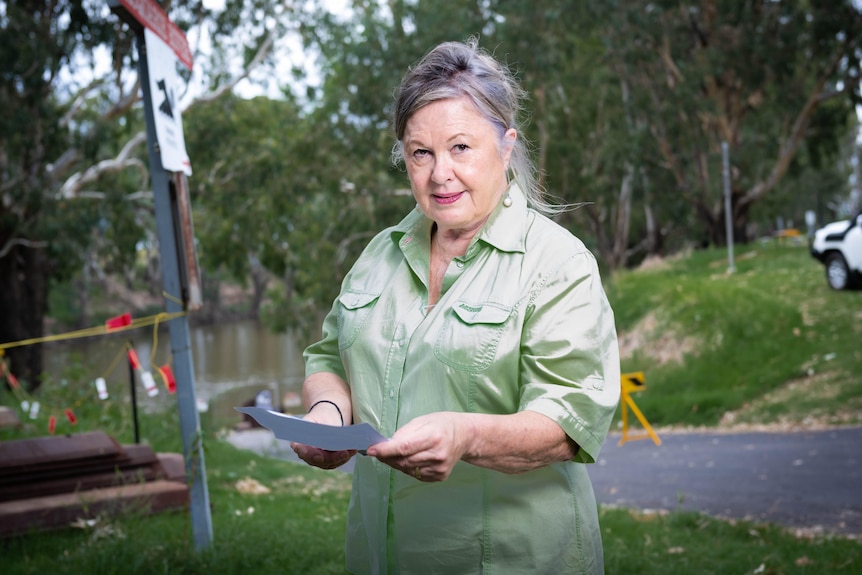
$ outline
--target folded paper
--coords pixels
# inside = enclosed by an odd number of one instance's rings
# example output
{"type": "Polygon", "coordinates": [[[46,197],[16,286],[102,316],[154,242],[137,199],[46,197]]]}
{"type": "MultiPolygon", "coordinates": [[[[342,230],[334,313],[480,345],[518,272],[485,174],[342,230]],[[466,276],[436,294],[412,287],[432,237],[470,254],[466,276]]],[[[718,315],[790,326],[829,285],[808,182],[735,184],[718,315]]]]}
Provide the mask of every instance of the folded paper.
{"type": "Polygon", "coordinates": [[[331,451],[352,450],[365,451],[368,447],[386,440],[374,427],[367,423],[363,423],[346,426],[332,426],[310,422],[300,418],[278,412],[257,407],[235,407],[235,410],[248,415],[255,419],[259,424],[271,430],[276,438],[312,446],[331,451]]]}

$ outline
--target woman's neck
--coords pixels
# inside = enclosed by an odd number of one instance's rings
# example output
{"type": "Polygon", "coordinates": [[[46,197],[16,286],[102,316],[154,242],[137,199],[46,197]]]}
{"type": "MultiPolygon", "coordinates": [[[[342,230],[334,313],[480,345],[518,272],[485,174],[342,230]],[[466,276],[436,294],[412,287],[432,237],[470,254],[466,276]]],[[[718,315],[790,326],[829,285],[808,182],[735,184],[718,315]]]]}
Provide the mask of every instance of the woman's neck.
{"type": "Polygon", "coordinates": [[[437,251],[437,255],[444,258],[447,262],[458,256],[463,256],[466,252],[472,240],[485,222],[483,221],[478,225],[468,230],[462,229],[442,229],[435,223],[431,231],[432,257],[437,251]]]}
{"type": "Polygon", "coordinates": [[[442,230],[435,224],[432,229],[431,234],[430,266],[429,275],[429,296],[428,305],[429,311],[437,302],[441,293],[444,275],[451,261],[456,257],[463,256],[466,252],[478,228],[468,233],[457,230],[442,230]]]}

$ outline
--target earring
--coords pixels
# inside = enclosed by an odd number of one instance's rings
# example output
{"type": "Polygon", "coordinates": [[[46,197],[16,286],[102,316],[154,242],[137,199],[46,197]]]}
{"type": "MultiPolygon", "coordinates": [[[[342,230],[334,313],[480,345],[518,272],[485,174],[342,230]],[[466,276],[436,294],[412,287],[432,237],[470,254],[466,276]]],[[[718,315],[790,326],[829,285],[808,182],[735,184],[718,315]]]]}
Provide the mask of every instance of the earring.
{"type": "Polygon", "coordinates": [[[510,181],[509,174],[508,165],[507,165],[504,172],[506,179],[506,189],[507,187],[506,193],[502,201],[503,206],[508,208],[512,206],[513,201],[510,195],[509,189],[510,185],[510,181]]]}

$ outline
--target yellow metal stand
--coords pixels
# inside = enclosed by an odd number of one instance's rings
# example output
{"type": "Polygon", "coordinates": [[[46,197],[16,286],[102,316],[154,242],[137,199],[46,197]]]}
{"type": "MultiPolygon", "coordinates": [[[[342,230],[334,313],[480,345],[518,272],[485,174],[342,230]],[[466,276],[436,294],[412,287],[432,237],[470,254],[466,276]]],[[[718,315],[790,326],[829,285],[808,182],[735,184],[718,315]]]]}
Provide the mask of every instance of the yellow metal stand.
{"type": "Polygon", "coordinates": [[[631,394],[645,389],[645,380],[643,372],[634,372],[621,375],[621,412],[623,427],[622,436],[618,444],[622,445],[626,442],[641,439],[651,438],[656,445],[661,445],[661,441],[631,397],[631,394]],[[645,430],[646,434],[629,435],[628,430],[628,408],[632,411],[645,430]]]}

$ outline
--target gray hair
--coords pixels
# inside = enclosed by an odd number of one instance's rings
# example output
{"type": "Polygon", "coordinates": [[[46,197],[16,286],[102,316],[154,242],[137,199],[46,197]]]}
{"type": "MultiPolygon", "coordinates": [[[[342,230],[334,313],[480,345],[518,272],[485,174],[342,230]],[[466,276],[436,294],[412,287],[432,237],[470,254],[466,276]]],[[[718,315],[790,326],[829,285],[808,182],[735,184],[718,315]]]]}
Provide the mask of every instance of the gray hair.
{"type": "Polygon", "coordinates": [[[552,215],[560,212],[559,207],[545,201],[536,176],[536,168],[529,156],[528,144],[519,129],[517,117],[526,94],[506,67],[485,51],[479,48],[474,38],[465,43],[447,42],[436,46],[417,64],[407,71],[397,91],[394,108],[393,123],[396,141],[392,151],[392,161],[397,165],[403,161],[403,139],[407,122],[420,108],[437,101],[467,96],[479,112],[497,129],[501,142],[506,131],[512,127],[519,132],[513,148],[509,166],[511,176],[525,194],[529,205],[541,213],[552,215]]]}

